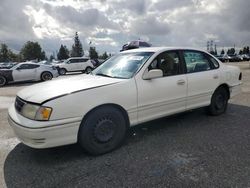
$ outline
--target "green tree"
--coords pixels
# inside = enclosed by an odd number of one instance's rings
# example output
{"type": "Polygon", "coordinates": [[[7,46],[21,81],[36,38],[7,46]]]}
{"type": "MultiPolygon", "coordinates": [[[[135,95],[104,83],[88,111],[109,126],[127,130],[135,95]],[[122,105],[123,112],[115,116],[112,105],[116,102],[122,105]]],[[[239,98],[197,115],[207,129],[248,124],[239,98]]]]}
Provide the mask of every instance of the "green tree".
{"type": "Polygon", "coordinates": [[[52,60],[56,58],[52,55],[50,55],[49,60],[50,62],[54,61],[52,60]]]}
{"type": "Polygon", "coordinates": [[[28,41],[23,47],[21,50],[20,54],[22,55],[24,61],[25,60],[32,60],[37,59],[38,61],[43,60],[46,58],[46,55],[44,51],[42,51],[42,49],[39,43],[37,42],[28,41]]]}
{"type": "Polygon", "coordinates": [[[224,49],[221,50],[221,55],[224,55],[225,53],[224,49]]]}
{"type": "Polygon", "coordinates": [[[9,60],[8,51],[9,53],[8,46],[5,44],[1,44],[0,53],[0,62],[4,62],[9,61],[9,60]]]}
{"type": "Polygon", "coordinates": [[[235,48],[230,48],[232,49],[228,49],[227,53],[228,55],[232,55],[235,54],[235,48]]]}
{"type": "Polygon", "coordinates": [[[8,53],[8,57],[10,61],[17,62],[21,61],[21,58],[19,54],[17,54],[13,53],[9,48],[8,53]]]}
{"type": "Polygon", "coordinates": [[[99,58],[105,60],[109,57],[107,53],[108,52],[104,52],[103,54],[99,56],[99,58]]]}
{"type": "Polygon", "coordinates": [[[71,57],[80,57],[84,55],[84,51],[83,50],[82,45],[79,38],[77,31],[75,34],[74,43],[72,46],[71,55],[71,57]]]}
{"type": "Polygon", "coordinates": [[[92,59],[98,59],[98,54],[95,47],[90,47],[89,50],[89,57],[92,59]]]}
{"type": "Polygon", "coordinates": [[[66,46],[62,45],[61,44],[59,51],[57,55],[58,60],[68,59],[69,57],[69,51],[66,46]]]}

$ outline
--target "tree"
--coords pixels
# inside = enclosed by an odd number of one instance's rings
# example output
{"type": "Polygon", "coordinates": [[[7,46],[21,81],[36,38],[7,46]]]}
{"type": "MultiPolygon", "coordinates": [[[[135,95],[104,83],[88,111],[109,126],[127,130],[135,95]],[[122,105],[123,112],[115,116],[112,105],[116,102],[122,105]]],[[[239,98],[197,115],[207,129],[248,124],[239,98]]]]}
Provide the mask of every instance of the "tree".
{"type": "Polygon", "coordinates": [[[227,53],[228,55],[232,55],[235,54],[235,48],[230,48],[232,49],[228,49],[227,53]]]}
{"type": "Polygon", "coordinates": [[[9,49],[8,51],[8,46],[5,44],[1,44],[0,55],[0,62],[4,62],[9,61],[8,53],[9,49]]]}
{"type": "Polygon", "coordinates": [[[21,60],[19,55],[14,53],[9,49],[8,50],[8,46],[5,44],[1,44],[0,47],[0,62],[6,62],[11,61],[16,62],[21,60]]]}
{"type": "Polygon", "coordinates": [[[214,55],[215,55],[219,54],[217,52],[217,45],[215,43],[215,48],[214,55]]]}
{"type": "Polygon", "coordinates": [[[53,60],[54,59],[55,59],[53,55],[50,55],[49,61],[52,62],[53,60]]]}
{"type": "Polygon", "coordinates": [[[20,54],[21,54],[24,60],[35,60],[33,59],[39,60],[37,61],[44,60],[46,57],[44,50],[43,52],[42,49],[39,43],[37,42],[28,41],[23,47],[21,50],[20,54]]]}
{"type": "Polygon", "coordinates": [[[74,43],[72,46],[71,55],[71,57],[80,57],[84,55],[84,54],[83,50],[82,45],[79,38],[77,31],[75,34],[74,43]]]}
{"type": "Polygon", "coordinates": [[[224,55],[225,53],[224,49],[221,50],[221,55],[224,55]]]}
{"type": "Polygon", "coordinates": [[[98,54],[95,47],[90,47],[89,50],[89,57],[92,59],[98,59],[98,54]]]}
{"type": "Polygon", "coordinates": [[[103,54],[99,56],[99,58],[105,60],[109,57],[107,53],[108,52],[104,52],[103,54]]]}
{"type": "Polygon", "coordinates": [[[61,46],[57,55],[58,60],[68,59],[69,57],[69,51],[66,46],[62,45],[61,46]]]}

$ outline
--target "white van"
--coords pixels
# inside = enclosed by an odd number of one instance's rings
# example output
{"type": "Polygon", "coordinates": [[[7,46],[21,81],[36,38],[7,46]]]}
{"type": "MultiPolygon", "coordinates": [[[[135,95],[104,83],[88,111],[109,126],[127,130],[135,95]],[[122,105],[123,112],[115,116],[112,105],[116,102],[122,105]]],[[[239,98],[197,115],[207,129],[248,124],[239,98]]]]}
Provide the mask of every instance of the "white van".
{"type": "Polygon", "coordinates": [[[66,60],[62,63],[58,65],[59,67],[59,74],[62,75],[66,74],[66,72],[73,72],[78,71],[87,72],[87,73],[91,71],[94,67],[89,58],[85,57],[73,57],[66,60]]]}

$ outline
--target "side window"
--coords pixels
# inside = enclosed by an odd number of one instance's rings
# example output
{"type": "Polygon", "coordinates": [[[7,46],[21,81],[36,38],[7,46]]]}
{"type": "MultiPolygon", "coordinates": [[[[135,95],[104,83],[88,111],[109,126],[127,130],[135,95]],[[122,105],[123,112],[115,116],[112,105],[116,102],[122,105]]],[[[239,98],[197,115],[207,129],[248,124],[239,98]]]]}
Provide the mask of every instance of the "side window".
{"type": "Polygon", "coordinates": [[[23,70],[26,69],[30,69],[30,65],[28,64],[23,64],[19,66],[19,69],[23,70]]]}
{"type": "Polygon", "coordinates": [[[79,64],[80,63],[87,62],[89,60],[85,58],[80,58],[82,59],[78,59],[79,64]]]}
{"type": "Polygon", "coordinates": [[[184,51],[184,57],[186,65],[187,73],[191,73],[204,71],[211,70],[211,66],[209,62],[209,61],[204,53],[196,51],[184,51]]]}
{"type": "Polygon", "coordinates": [[[149,64],[148,70],[157,69],[161,69],[163,72],[163,76],[171,76],[180,74],[180,59],[178,53],[174,51],[167,51],[169,52],[164,52],[160,54],[154,59],[150,65],[149,64]]]}
{"type": "Polygon", "coordinates": [[[72,59],[71,58],[70,63],[77,63],[78,61],[78,59],[72,59]]]}
{"type": "Polygon", "coordinates": [[[31,64],[33,65],[29,65],[29,69],[34,69],[40,67],[39,65],[35,65],[31,64]]]}
{"type": "Polygon", "coordinates": [[[212,63],[214,67],[215,68],[219,68],[219,64],[217,60],[210,56],[209,57],[209,58],[212,63]]]}
{"type": "Polygon", "coordinates": [[[28,69],[34,69],[39,67],[39,65],[27,64],[21,64],[23,65],[19,66],[19,69],[23,69],[21,70],[28,69]]]}

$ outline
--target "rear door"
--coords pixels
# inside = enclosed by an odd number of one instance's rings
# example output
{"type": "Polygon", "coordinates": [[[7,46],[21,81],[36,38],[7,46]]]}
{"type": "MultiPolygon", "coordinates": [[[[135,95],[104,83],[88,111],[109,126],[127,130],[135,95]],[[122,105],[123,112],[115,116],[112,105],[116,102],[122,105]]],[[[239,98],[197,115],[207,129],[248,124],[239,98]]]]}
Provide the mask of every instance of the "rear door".
{"type": "Polygon", "coordinates": [[[78,61],[78,59],[70,59],[67,63],[67,71],[77,71],[78,69],[77,65],[78,61]]]}
{"type": "Polygon", "coordinates": [[[153,79],[149,80],[144,80],[138,77],[136,79],[138,90],[138,119],[139,123],[161,117],[178,112],[184,111],[186,108],[187,82],[186,74],[184,74],[182,63],[178,51],[165,51],[157,56],[150,64],[146,71],[153,69],[161,69],[163,72],[163,77],[153,79]]]}
{"type": "Polygon", "coordinates": [[[88,65],[87,61],[90,59],[87,58],[81,58],[81,60],[80,58],[77,66],[79,71],[80,70],[82,71],[85,70],[88,65]]]}
{"type": "Polygon", "coordinates": [[[190,50],[184,50],[183,53],[183,57],[186,67],[187,79],[188,83],[187,102],[187,109],[193,109],[193,108],[205,106],[210,104],[211,98],[213,93],[218,86],[220,81],[218,80],[220,80],[219,76],[220,76],[218,68],[219,68],[219,64],[218,63],[216,64],[217,61],[212,58],[212,57],[205,53],[200,51],[190,50]]]}

